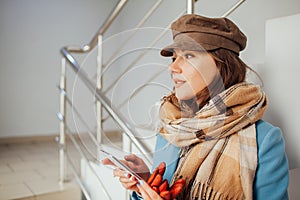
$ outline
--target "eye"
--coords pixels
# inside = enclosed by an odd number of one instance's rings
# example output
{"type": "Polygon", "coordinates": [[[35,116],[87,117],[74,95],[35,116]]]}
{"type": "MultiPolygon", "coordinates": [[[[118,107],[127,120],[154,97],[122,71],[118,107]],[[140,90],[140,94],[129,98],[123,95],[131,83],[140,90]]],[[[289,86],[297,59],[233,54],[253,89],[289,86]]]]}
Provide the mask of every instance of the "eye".
{"type": "Polygon", "coordinates": [[[184,57],[187,59],[191,59],[190,58],[194,57],[194,55],[190,53],[186,53],[185,55],[184,53],[184,57]]]}

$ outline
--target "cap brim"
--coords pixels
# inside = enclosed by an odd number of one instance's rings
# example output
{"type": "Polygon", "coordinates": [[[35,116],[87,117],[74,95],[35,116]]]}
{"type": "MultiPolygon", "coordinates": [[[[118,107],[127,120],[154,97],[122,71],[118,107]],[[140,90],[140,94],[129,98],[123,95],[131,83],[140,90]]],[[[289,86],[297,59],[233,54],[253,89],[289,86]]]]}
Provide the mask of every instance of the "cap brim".
{"type": "Polygon", "coordinates": [[[172,44],[162,49],[160,53],[162,56],[167,57],[173,56],[174,49],[175,49],[179,47],[175,44],[172,44]]]}
{"type": "Polygon", "coordinates": [[[161,50],[160,54],[163,56],[168,57],[173,56],[174,49],[188,50],[193,51],[206,51],[213,50],[218,48],[220,47],[209,44],[203,43],[205,42],[195,41],[191,36],[190,38],[189,34],[181,34],[177,36],[176,36],[173,44],[167,46],[161,50]]]}

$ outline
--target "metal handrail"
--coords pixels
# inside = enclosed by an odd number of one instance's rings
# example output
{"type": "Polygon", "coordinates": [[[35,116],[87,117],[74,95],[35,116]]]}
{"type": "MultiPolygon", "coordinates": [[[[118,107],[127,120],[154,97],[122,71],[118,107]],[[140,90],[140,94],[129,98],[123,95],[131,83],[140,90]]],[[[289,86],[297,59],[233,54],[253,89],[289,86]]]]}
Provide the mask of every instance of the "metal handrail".
{"type": "MultiPolygon", "coordinates": [[[[170,23],[154,40],[150,43],[148,48],[144,48],[142,52],[141,52],[139,56],[128,65],[123,73],[115,79],[114,83],[118,82],[122,77],[122,76],[130,70],[143,56],[145,56],[148,50],[149,49],[150,49],[166,34],[170,29],[170,23]]],[[[105,89],[104,93],[107,93],[111,88],[112,90],[113,85],[111,85],[105,89]]],[[[184,11],[180,13],[179,17],[180,16],[185,13],[186,13],[186,9],[184,9],[184,11]]],[[[109,64],[110,66],[110,63],[109,64]]]]}
{"type": "Polygon", "coordinates": [[[78,117],[79,119],[83,124],[85,128],[87,128],[88,135],[89,135],[93,142],[95,146],[100,147],[100,146],[92,134],[92,131],[88,124],[83,118],[80,113],[72,102],[68,97],[65,90],[63,89],[58,86],[57,86],[61,93],[63,93],[66,99],[66,101],[72,108],[72,109],[78,117]]]}
{"type": "Polygon", "coordinates": [[[91,51],[97,44],[98,42],[98,37],[99,35],[103,35],[107,30],[111,24],[121,11],[128,1],[129,0],[120,0],[118,4],[115,7],[103,24],[96,33],[92,39],[89,43],[84,45],[80,47],[70,46],[64,47],[67,51],[68,52],[82,53],[91,51]]]}
{"type": "MultiPolygon", "coordinates": [[[[150,82],[164,71],[165,71],[165,69],[161,69],[163,70],[160,70],[151,77],[144,82],[148,83],[150,82]]],[[[120,109],[127,103],[130,98],[131,97],[128,97],[124,100],[118,105],[117,106],[116,108],[119,110],[120,109]]],[[[109,119],[109,116],[108,116],[104,118],[103,117],[102,122],[104,122],[109,119]]],[[[137,92],[136,92],[131,96],[134,97],[139,93],[137,92]]],[[[142,85],[144,86],[147,84],[142,85]]],[[[140,88],[139,92],[140,90],[141,90],[140,88]]]]}
{"type": "Polygon", "coordinates": [[[134,136],[137,135],[137,131],[127,123],[126,122],[125,118],[123,117],[114,110],[117,110],[111,107],[113,106],[109,104],[109,100],[107,98],[103,93],[103,92],[98,89],[95,90],[95,85],[88,77],[84,71],[80,69],[80,65],[78,63],[72,55],[68,53],[67,49],[63,48],[62,47],[61,52],[63,55],[71,65],[73,69],[85,84],[91,92],[95,92],[95,96],[97,100],[101,103],[103,107],[110,115],[121,128],[124,132],[136,146],[144,155],[148,162],[151,163],[152,158],[151,157],[153,156],[149,156],[149,152],[151,152],[152,151],[146,147],[148,146],[143,146],[141,142],[134,136]]]}
{"type": "MultiPolygon", "coordinates": [[[[97,44],[99,35],[103,35],[120,12],[128,1],[129,0],[120,0],[119,2],[104,23],[100,28],[92,39],[89,44],[84,45],[81,47],[68,46],[61,48],[61,52],[66,59],[71,65],[76,72],[83,72],[80,70],[80,66],[75,59],[70,53],[72,52],[77,53],[83,53],[91,51],[97,44]]],[[[95,96],[100,101],[102,105],[106,110],[114,118],[117,123],[125,132],[130,139],[145,156],[148,162],[151,163],[151,158],[148,154],[150,150],[141,144],[134,136],[135,131],[126,123],[124,119],[120,119],[119,115],[115,113],[115,111],[109,106],[108,99],[105,98],[105,96],[100,94],[100,90],[97,89],[95,96]]],[[[154,6],[137,26],[141,26],[146,20],[154,11],[162,1],[158,1],[154,6]]],[[[90,86],[89,89],[94,93],[94,84],[92,84],[85,74],[81,73],[84,80],[84,82],[90,86]]]]}
{"type": "MultiPolygon", "coordinates": [[[[138,29],[139,28],[143,25],[146,21],[154,12],[159,6],[162,2],[164,0],[158,0],[145,15],[141,20],[134,28],[134,30],[127,38],[123,43],[119,45],[117,50],[113,53],[112,52],[112,56],[107,60],[111,60],[115,59],[116,55],[120,54],[119,53],[122,49],[130,40],[134,35],[138,29]]],[[[103,64],[103,67],[106,67],[107,65],[108,64],[103,64]]]]}
{"type": "Polygon", "coordinates": [[[230,8],[227,12],[222,15],[222,17],[227,17],[229,15],[238,8],[241,4],[245,2],[245,0],[241,0],[238,2],[234,5],[232,5],[234,6],[230,8]]]}

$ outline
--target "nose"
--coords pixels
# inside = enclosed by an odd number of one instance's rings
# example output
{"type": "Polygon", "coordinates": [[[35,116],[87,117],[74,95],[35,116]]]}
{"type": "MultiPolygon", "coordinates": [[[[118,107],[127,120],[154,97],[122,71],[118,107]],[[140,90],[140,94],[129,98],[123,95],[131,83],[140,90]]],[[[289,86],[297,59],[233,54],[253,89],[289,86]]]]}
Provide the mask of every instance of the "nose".
{"type": "Polygon", "coordinates": [[[182,73],[182,70],[180,62],[181,62],[181,57],[179,56],[177,57],[176,57],[174,61],[169,65],[169,70],[171,74],[176,73],[180,73],[178,74],[182,73]]]}

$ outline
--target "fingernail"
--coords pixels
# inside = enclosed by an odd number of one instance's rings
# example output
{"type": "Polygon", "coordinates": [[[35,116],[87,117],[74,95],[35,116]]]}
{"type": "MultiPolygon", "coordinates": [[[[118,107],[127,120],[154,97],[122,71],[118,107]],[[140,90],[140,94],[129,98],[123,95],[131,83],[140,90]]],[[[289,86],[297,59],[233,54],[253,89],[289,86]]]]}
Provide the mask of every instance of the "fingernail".
{"type": "Polygon", "coordinates": [[[136,185],[139,189],[141,185],[138,183],[136,185]]]}
{"type": "Polygon", "coordinates": [[[124,176],[127,177],[128,177],[128,173],[124,173],[124,176]]]}
{"type": "Polygon", "coordinates": [[[133,176],[131,176],[129,180],[132,181],[133,181],[133,176]]]}

